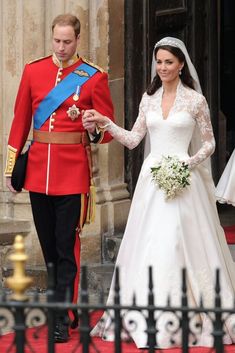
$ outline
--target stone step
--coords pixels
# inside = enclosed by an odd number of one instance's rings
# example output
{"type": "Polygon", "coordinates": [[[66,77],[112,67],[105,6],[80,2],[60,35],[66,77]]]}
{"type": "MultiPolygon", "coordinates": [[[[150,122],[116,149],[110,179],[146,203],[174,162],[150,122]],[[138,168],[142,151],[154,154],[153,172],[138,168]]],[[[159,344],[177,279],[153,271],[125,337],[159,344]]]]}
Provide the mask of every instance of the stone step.
{"type": "MultiPolygon", "coordinates": [[[[93,264],[87,266],[87,275],[88,285],[89,301],[92,303],[96,303],[101,299],[102,290],[104,295],[104,300],[106,300],[109,291],[113,269],[113,265],[106,264],[104,265],[93,264]]],[[[47,286],[47,275],[45,267],[38,267],[33,269],[31,267],[30,269],[26,268],[26,275],[32,277],[33,283],[31,287],[27,290],[27,294],[32,297],[36,290],[40,294],[45,294],[47,286]]],[[[3,286],[7,291],[6,285],[4,284],[7,277],[12,276],[13,272],[12,268],[7,268],[2,271],[3,282],[3,286]]]]}
{"type": "Polygon", "coordinates": [[[20,234],[24,236],[28,234],[30,232],[31,228],[31,224],[29,221],[23,220],[17,220],[6,218],[0,218],[0,246],[12,245],[17,234],[20,234]]]}

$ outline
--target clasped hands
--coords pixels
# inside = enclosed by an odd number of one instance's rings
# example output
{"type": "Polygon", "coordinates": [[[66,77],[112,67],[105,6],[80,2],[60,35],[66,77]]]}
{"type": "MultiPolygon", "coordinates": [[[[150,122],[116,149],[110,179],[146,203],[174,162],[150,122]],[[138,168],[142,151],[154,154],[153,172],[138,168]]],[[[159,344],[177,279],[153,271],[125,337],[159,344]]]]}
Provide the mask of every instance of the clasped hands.
{"type": "Polygon", "coordinates": [[[101,114],[94,109],[90,109],[88,110],[83,110],[82,113],[82,120],[83,126],[88,132],[92,134],[95,133],[97,127],[100,130],[104,130],[109,124],[110,120],[109,118],[101,114]]]}

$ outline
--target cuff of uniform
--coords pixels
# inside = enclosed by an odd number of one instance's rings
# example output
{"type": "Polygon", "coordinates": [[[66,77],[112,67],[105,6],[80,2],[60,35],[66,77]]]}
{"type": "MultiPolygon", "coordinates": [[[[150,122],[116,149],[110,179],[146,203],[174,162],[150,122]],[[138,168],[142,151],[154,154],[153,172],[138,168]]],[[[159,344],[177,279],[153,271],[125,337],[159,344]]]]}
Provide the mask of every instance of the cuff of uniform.
{"type": "Polygon", "coordinates": [[[17,149],[9,145],[7,147],[7,152],[6,165],[4,175],[7,177],[11,177],[12,175],[12,173],[16,160],[17,149]]]}
{"type": "Polygon", "coordinates": [[[104,130],[103,132],[101,128],[100,130],[98,126],[96,126],[96,128],[93,134],[89,133],[88,133],[90,141],[90,142],[95,143],[101,143],[102,139],[103,141],[104,134],[104,130]]]}

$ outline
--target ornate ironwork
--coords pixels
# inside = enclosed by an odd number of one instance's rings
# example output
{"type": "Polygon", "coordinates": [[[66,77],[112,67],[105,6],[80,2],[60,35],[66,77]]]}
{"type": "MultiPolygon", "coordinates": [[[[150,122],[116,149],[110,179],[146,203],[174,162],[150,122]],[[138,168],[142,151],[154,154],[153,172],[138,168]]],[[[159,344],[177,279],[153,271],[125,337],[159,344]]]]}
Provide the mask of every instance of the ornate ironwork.
{"type": "MultiPolygon", "coordinates": [[[[168,345],[180,345],[183,353],[189,353],[189,346],[197,345],[202,328],[202,316],[211,327],[212,341],[215,349],[209,347],[207,352],[225,353],[223,341],[226,332],[225,327],[229,328],[229,332],[235,339],[235,305],[229,309],[222,306],[219,270],[215,273],[214,307],[208,307],[204,306],[202,298],[199,307],[190,307],[188,301],[186,268],[182,272],[181,301],[179,306],[172,305],[170,296],[166,306],[157,306],[154,300],[154,286],[152,276],[152,267],[149,268],[148,290],[145,307],[137,305],[135,294],[130,305],[122,305],[119,275],[119,268],[115,270],[114,301],[113,305],[105,305],[103,292],[98,303],[94,304],[89,302],[87,274],[87,267],[82,267],[80,298],[79,304],[72,304],[68,301],[62,302],[55,302],[54,280],[53,267],[48,264],[48,288],[45,299],[41,300],[37,292],[31,300],[26,300],[21,285],[20,287],[20,298],[5,292],[0,293],[0,341],[1,353],[42,353],[38,341],[43,338],[47,349],[47,353],[55,353],[54,334],[55,318],[58,311],[72,310],[77,312],[79,320],[78,331],[72,347],[71,342],[65,353],[94,353],[102,353],[97,342],[100,342],[90,334],[93,327],[92,320],[94,313],[99,312],[105,313],[105,321],[101,318],[98,325],[102,328],[104,324],[108,333],[112,332],[113,344],[113,351],[108,350],[109,353],[124,353],[122,341],[131,342],[131,337],[138,327],[138,323],[135,319],[137,315],[142,318],[146,328],[147,342],[147,348],[143,351],[149,353],[160,352],[159,348],[155,348],[160,346],[159,338],[163,329],[168,335],[168,345]]],[[[24,278],[24,269],[21,264],[21,269],[19,278],[24,278]]],[[[18,285],[15,291],[19,290],[18,285]]],[[[105,333],[103,338],[107,337],[105,333]]]]}
{"type": "MultiPolygon", "coordinates": [[[[169,298],[168,305],[164,307],[156,306],[154,300],[152,274],[152,268],[149,269],[149,282],[147,306],[138,306],[134,296],[131,306],[121,305],[121,294],[119,280],[119,270],[116,271],[115,283],[114,304],[106,306],[102,301],[96,304],[89,303],[89,297],[87,279],[87,267],[82,267],[81,291],[80,301],[77,305],[68,302],[58,303],[54,301],[53,274],[49,274],[49,283],[46,300],[40,301],[37,294],[29,301],[23,301],[7,300],[8,296],[2,292],[0,300],[0,347],[7,332],[14,332],[13,339],[4,352],[12,352],[15,346],[16,353],[25,353],[27,347],[27,352],[37,353],[37,341],[41,338],[47,336],[47,353],[55,353],[55,348],[53,335],[55,319],[55,315],[58,310],[76,310],[79,318],[78,338],[70,352],[81,352],[85,353],[94,352],[101,353],[96,341],[90,334],[92,327],[91,318],[95,311],[106,312],[106,319],[109,318],[108,330],[113,330],[114,339],[113,352],[122,353],[122,340],[131,341],[131,336],[137,328],[137,324],[132,316],[132,312],[140,314],[146,322],[146,328],[148,347],[145,352],[151,353],[156,352],[160,330],[157,324],[167,315],[167,319],[163,328],[169,335],[169,343],[175,345],[180,338],[183,353],[189,353],[189,345],[197,344],[202,327],[199,315],[204,315],[211,324],[211,334],[214,340],[214,348],[216,353],[224,353],[223,339],[225,324],[233,322],[230,331],[235,337],[235,307],[222,309],[219,270],[216,273],[214,308],[206,308],[202,301],[199,307],[189,307],[188,302],[186,279],[186,269],[182,273],[182,283],[181,306],[172,306],[169,298]]],[[[208,348],[208,353],[212,352],[212,348],[208,348]]],[[[101,319],[99,325],[104,324],[101,319]]]]}

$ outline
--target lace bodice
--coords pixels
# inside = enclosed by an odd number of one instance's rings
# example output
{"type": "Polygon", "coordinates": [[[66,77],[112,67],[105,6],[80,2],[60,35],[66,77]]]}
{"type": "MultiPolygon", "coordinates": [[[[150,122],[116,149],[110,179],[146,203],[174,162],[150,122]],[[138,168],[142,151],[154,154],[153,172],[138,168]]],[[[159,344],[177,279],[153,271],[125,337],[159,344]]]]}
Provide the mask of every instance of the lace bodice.
{"type": "Polygon", "coordinates": [[[178,155],[181,159],[185,161],[192,167],[202,162],[213,153],[215,147],[215,143],[208,106],[204,96],[185,86],[180,81],[177,90],[175,101],[168,115],[167,119],[163,118],[161,105],[163,90],[162,86],[154,95],[149,96],[145,93],[142,98],[139,108],[139,115],[131,131],[128,131],[118,126],[112,122],[108,125],[107,129],[115,139],[130,149],[135,148],[145,136],[148,130],[150,138],[150,153],[155,157],[166,155],[178,155]],[[189,156],[188,151],[190,143],[196,129],[199,129],[201,138],[201,147],[194,155],[189,156]]]}

